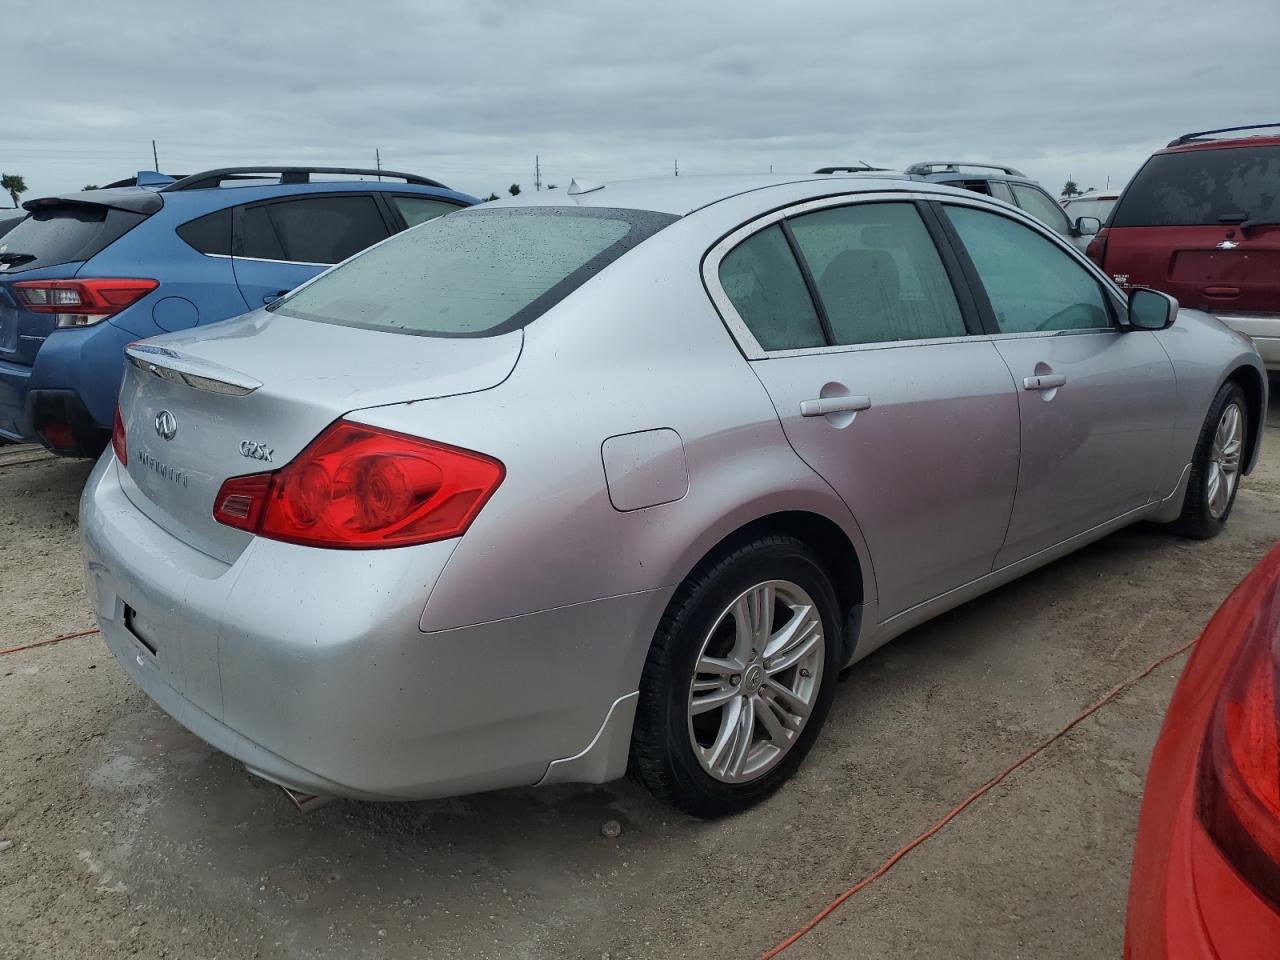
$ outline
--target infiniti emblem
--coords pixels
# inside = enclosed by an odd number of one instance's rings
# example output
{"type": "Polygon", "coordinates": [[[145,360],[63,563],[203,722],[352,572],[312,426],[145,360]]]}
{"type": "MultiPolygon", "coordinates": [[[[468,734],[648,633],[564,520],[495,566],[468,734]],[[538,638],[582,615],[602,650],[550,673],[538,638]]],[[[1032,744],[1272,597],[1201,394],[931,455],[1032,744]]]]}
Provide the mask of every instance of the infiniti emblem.
{"type": "Polygon", "coordinates": [[[155,429],[158,435],[163,439],[167,441],[171,440],[176,434],[177,430],[177,424],[176,419],[170,411],[166,410],[162,410],[156,415],[155,422],[155,429]]]}

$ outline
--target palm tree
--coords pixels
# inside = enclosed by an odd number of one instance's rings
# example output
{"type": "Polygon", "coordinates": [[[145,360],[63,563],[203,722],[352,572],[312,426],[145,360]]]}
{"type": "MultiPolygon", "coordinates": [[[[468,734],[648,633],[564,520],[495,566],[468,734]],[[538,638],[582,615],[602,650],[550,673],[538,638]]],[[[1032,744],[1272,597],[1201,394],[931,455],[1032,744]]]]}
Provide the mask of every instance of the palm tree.
{"type": "Polygon", "coordinates": [[[1080,194],[1081,193],[1076,182],[1069,179],[1065,184],[1062,190],[1062,196],[1069,198],[1080,194]]]}
{"type": "Polygon", "coordinates": [[[0,174],[0,188],[9,193],[15,207],[17,207],[19,202],[19,195],[27,191],[28,189],[22,176],[13,174],[0,174]]]}

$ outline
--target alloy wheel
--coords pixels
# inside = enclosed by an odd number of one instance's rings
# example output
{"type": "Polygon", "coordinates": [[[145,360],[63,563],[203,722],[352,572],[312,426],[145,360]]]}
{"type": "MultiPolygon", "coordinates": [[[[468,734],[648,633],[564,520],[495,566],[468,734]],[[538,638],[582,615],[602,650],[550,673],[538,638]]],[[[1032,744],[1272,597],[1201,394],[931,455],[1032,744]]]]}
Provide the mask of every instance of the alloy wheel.
{"type": "Polygon", "coordinates": [[[1238,404],[1232,402],[1224,409],[1215,432],[1209,458],[1206,491],[1209,513],[1216,521],[1223,517],[1231,503],[1239,475],[1243,435],[1243,412],[1238,404]]]}
{"type": "Polygon", "coordinates": [[[791,581],[771,580],[755,585],[737,596],[717,617],[701,646],[688,693],[688,731],[692,747],[702,769],[720,782],[741,783],[758,779],[779,763],[795,743],[809,719],[820,690],[825,654],[824,626],[816,604],[805,590],[791,581]]]}

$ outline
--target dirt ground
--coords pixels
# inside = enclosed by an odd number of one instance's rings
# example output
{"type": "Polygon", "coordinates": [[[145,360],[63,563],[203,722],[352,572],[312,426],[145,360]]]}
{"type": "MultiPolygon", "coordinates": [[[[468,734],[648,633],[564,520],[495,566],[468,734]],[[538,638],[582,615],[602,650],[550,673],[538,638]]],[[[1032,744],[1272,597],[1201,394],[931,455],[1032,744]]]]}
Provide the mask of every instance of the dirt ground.
{"type": "MultiPolygon", "coordinates": [[[[1105,691],[1196,635],[1229,590],[1280,535],[1280,413],[1273,409],[1263,464],[1242,488],[1228,531],[1213,542],[1189,543],[1150,525],[1128,529],[914,631],[863,662],[842,685],[824,733],[794,783],[754,812],[718,823],[695,822],[662,808],[631,784],[514,791],[443,801],[394,805],[337,802],[301,817],[280,793],[188,734],[132,686],[96,635],[0,657],[0,958],[164,957],[203,960],[215,958],[748,958],[758,956],[966,795],[1105,691]],[[622,823],[620,837],[601,835],[610,819],[622,823]]],[[[1130,852],[1147,760],[1183,657],[1153,673],[1024,767],[786,953],[786,957],[1088,958],[1119,957],[1130,852]]],[[[76,529],[77,498],[89,465],[19,456],[0,450],[0,649],[93,626],[82,588],[76,529]]]]}

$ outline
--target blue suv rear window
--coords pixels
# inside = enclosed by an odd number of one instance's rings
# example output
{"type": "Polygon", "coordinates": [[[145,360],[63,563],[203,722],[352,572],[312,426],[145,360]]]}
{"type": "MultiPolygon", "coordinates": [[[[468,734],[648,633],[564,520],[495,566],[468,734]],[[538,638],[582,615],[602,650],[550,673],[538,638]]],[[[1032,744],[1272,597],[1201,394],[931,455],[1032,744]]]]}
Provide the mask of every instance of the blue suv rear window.
{"type": "Polygon", "coordinates": [[[40,207],[6,234],[0,244],[0,257],[7,263],[6,276],[31,269],[88,260],[145,219],[146,215],[90,203],[61,203],[40,207]]]}

